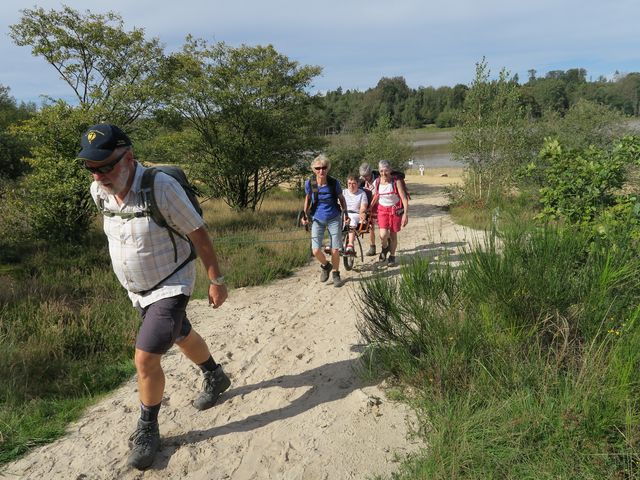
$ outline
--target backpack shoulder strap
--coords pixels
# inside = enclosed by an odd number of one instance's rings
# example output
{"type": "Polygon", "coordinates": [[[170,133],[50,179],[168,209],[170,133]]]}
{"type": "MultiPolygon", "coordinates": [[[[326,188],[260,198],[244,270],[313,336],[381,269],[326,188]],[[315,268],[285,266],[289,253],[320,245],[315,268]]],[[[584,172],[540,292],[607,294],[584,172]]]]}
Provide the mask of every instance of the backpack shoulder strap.
{"type": "Polygon", "coordinates": [[[313,216],[318,206],[319,198],[319,194],[317,181],[315,176],[309,177],[309,185],[311,197],[311,201],[310,214],[313,216]]]}
{"type": "Polygon", "coordinates": [[[98,195],[95,201],[96,206],[101,214],[106,217],[119,217],[125,219],[130,219],[144,217],[149,216],[148,210],[133,212],[126,212],[114,211],[108,210],[105,206],[105,199],[100,195],[98,195]]]}
{"type": "Polygon", "coordinates": [[[327,183],[329,187],[332,197],[337,198],[337,181],[334,177],[328,176],[327,179],[327,183]]]}
{"type": "Polygon", "coordinates": [[[160,226],[166,228],[168,225],[157,204],[155,193],[154,185],[157,169],[152,167],[146,169],[143,173],[141,180],[141,190],[147,210],[154,221],[160,226]]]}
{"type": "Polygon", "coordinates": [[[338,181],[335,177],[328,176],[327,178],[327,182],[333,199],[334,199],[336,205],[339,210],[343,210],[342,209],[338,196],[337,189],[338,181]]]}

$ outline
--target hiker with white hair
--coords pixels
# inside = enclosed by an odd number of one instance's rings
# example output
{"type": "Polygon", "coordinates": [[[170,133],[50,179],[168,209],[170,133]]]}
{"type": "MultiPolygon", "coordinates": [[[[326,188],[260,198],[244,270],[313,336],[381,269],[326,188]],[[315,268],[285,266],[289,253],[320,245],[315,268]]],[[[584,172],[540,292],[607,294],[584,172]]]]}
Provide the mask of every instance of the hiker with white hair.
{"type": "Polygon", "coordinates": [[[396,251],[398,243],[397,233],[408,224],[408,196],[404,182],[396,175],[392,175],[392,169],[389,161],[382,159],[379,163],[380,178],[375,183],[373,205],[377,206],[378,224],[382,250],[378,259],[387,262],[387,266],[392,267],[397,265],[396,258],[396,251]]]}

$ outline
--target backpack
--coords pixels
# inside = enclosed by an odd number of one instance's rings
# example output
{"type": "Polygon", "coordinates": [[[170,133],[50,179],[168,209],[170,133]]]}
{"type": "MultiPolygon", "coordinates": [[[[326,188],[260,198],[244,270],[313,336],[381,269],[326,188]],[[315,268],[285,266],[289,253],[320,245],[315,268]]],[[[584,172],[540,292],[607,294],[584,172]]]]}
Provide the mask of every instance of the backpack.
{"type": "MultiPolygon", "coordinates": [[[[309,213],[312,217],[313,216],[318,207],[319,199],[319,193],[317,181],[315,176],[313,176],[309,179],[309,183],[311,192],[311,199],[312,201],[309,213]]],[[[340,209],[340,205],[338,200],[337,189],[337,180],[331,176],[327,176],[327,182],[331,195],[335,202],[338,208],[340,209]]]]}
{"type": "Polygon", "coordinates": [[[167,229],[174,249],[174,262],[178,262],[178,256],[177,247],[174,234],[178,236],[189,243],[190,249],[190,254],[185,261],[180,264],[172,273],[150,289],[137,293],[143,295],[155,289],[166,280],[197,257],[197,253],[193,244],[187,236],[183,235],[171,227],[167,222],[157,205],[155,197],[154,184],[157,173],[161,172],[172,177],[180,184],[197,213],[202,216],[203,212],[197,197],[198,190],[188,181],[185,173],[180,167],[174,166],[159,166],[147,168],[143,173],[141,180],[141,190],[145,205],[145,209],[139,212],[125,213],[108,211],[104,209],[104,203],[103,199],[99,197],[98,207],[102,214],[109,217],[118,216],[124,218],[135,218],[149,216],[159,226],[167,229]]]}
{"type": "MultiPolygon", "coordinates": [[[[398,195],[398,191],[396,182],[400,182],[402,184],[407,200],[410,200],[411,198],[410,194],[405,181],[405,176],[404,172],[398,171],[391,171],[391,175],[393,182],[393,189],[394,193],[398,195]]],[[[378,178],[375,185],[376,193],[377,195],[379,192],[379,188],[380,182],[378,178]]]]}

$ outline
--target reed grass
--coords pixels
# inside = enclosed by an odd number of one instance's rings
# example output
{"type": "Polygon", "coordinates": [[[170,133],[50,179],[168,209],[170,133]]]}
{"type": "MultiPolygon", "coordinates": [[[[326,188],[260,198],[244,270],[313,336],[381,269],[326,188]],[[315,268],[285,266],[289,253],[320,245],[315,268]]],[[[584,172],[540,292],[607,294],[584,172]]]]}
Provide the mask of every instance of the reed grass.
{"type": "Polygon", "coordinates": [[[613,246],[580,231],[550,226],[535,228],[520,223],[489,232],[486,244],[467,253],[465,262],[455,267],[421,258],[403,268],[399,279],[375,278],[365,283],[360,299],[361,318],[360,329],[369,342],[369,368],[395,375],[420,392],[412,399],[423,421],[421,432],[428,447],[403,465],[395,479],[638,478],[639,411],[637,402],[640,377],[637,366],[640,358],[640,265],[635,244],[613,246]]]}

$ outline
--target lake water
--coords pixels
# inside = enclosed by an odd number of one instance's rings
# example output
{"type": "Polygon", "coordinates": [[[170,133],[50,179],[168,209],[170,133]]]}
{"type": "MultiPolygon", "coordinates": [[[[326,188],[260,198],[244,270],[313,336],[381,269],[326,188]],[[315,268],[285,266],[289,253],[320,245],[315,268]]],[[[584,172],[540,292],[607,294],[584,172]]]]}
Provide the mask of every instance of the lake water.
{"type": "MultiPolygon", "coordinates": [[[[464,167],[463,163],[453,160],[451,153],[434,153],[430,154],[423,154],[413,157],[413,168],[418,168],[421,164],[428,168],[455,167],[464,167]]],[[[413,147],[419,147],[441,145],[446,145],[451,142],[451,138],[436,138],[434,139],[420,140],[412,142],[413,147]]]]}
{"type": "Polygon", "coordinates": [[[428,156],[414,157],[413,160],[413,168],[418,168],[421,164],[428,168],[455,167],[464,167],[463,163],[456,161],[452,160],[451,154],[433,154],[428,156]]]}

